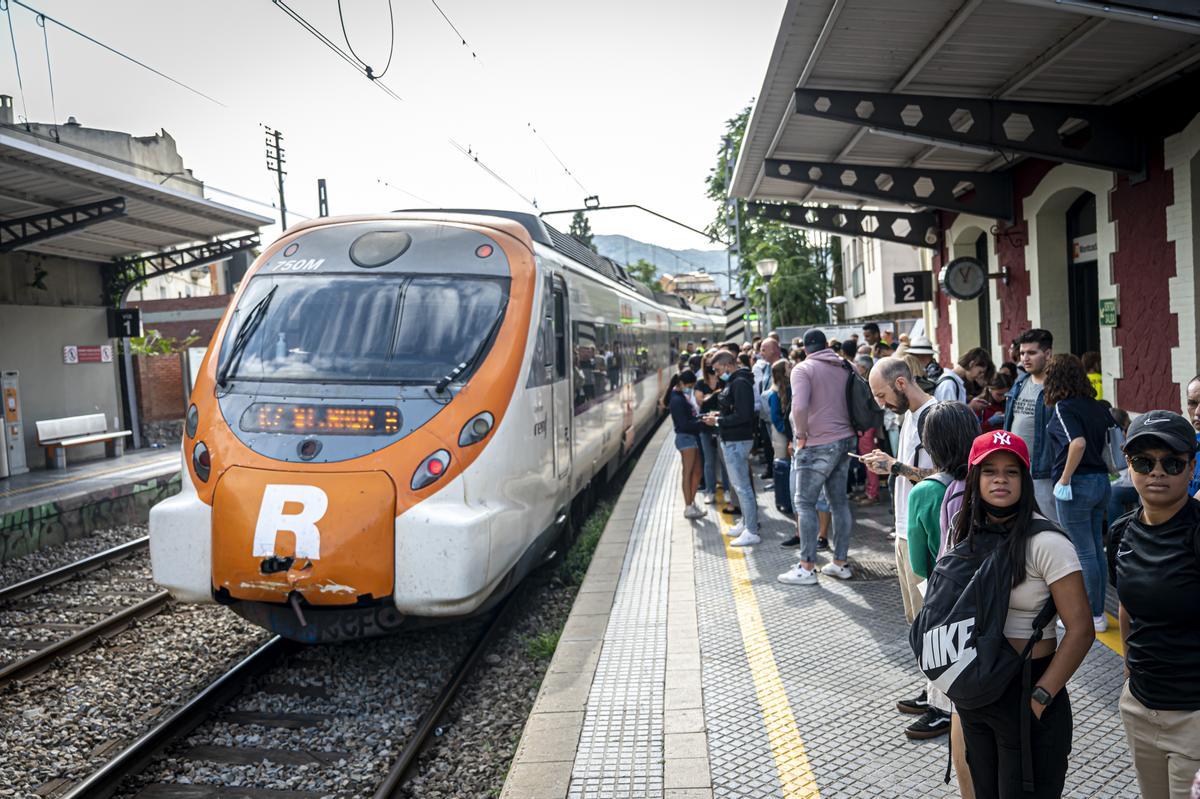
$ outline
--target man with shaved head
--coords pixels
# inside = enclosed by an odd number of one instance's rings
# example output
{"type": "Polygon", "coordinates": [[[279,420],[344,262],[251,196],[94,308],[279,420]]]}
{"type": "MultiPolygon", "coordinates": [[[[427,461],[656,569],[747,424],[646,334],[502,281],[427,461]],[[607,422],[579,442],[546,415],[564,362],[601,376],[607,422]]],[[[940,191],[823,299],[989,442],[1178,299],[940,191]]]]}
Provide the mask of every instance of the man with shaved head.
{"type": "MultiPolygon", "coordinates": [[[[912,570],[908,545],[908,499],[913,485],[934,472],[932,461],[920,442],[921,417],[936,403],[935,399],[921,389],[905,361],[894,356],[879,359],[869,374],[870,388],[878,404],[902,417],[897,458],[878,450],[863,456],[863,462],[877,474],[894,476],[895,554],[906,620],[911,624],[923,602],[918,585],[922,580],[912,570]]],[[[899,700],[897,707],[903,712],[923,715],[905,731],[910,738],[928,738],[948,733],[950,729],[950,714],[929,705],[927,690],[922,690],[915,698],[899,700]]]]}

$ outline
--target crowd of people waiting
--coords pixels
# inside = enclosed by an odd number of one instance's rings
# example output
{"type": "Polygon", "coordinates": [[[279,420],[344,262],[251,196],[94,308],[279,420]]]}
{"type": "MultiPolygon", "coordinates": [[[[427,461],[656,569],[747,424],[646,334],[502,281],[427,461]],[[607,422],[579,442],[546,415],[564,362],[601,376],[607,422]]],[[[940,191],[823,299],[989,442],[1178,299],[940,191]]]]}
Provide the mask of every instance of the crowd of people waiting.
{"type": "MultiPolygon", "coordinates": [[[[1005,586],[989,601],[1005,608],[996,631],[1026,663],[986,701],[956,706],[948,678],[931,678],[923,660],[924,687],[897,703],[898,711],[920,716],[905,729],[910,739],[947,736],[962,797],[1060,797],[1064,788],[1074,725],[1066,686],[1099,634],[1107,631],[1106,592],[1115,585],[1126,678],[1120,710],[1142,794],[1147,799],[1186,799],[1200,775],[1200,498],[1200,375],[1188,384],[1186,415],[1158,409],[1135,417],[1102,401],[1099,355],[1055,353],[1050,331],[1029,329],[1011,344],[1008,361],[996,367],[986,349],[971,349],[948,369],[939,365],[926,335],[886,337],[870,322],[858,336],[836,342],[815,328],[785,351],[775,333],[749,343],[687,344],[666,398],[683,464],[684,516],[703,519],[722,494],[727,504],[719,511],[739,518],[727,531],[735,548],[763,543],[754,477],[754,452],[761,454],[763,489],[774,489],[775,508],[795,520],[795,531],[780,545],[798,548],[798,562],[777,579],[785,585],[817,586],[819,575],[845,581],[852,577],[853,504],[873,505],[890,493],[895,557],[905,618],[912,625],[926,602],[949,591],[947,577],[934,576],[996,541],[992,564],[1004,563],[1005,586]],[[854,380],[861,380],[884,413],[867,430],[852,406],[854,380]],[[819,551],[832,555],[818,568],[819,551]]],[[[957,654],[979,642],[960,638],[957,654]]]]}

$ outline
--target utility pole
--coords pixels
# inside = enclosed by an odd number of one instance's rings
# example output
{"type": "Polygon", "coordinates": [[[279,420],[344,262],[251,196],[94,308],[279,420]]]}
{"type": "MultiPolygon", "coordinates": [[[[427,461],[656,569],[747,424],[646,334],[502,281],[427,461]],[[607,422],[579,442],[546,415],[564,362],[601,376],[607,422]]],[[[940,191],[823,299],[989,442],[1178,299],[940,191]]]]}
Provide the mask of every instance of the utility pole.
{"type": "Polygon", "coordinates": [[[264,126],[266,134],[266,162],[268,170],[276,173],[279,198],[279,204],[281,220],[281,228],[287,229],[286,203],[284,191],[284,177],[286,173],[283,168],[285,162],[285,152],[281,144],[283,137],[280,131],[264,126]]]}
{"type": "Polygon", "coordinates": [[[726,136],[724,141],[725,176],[727,204],[726,206],[727,222],[733,229],[733,247],[727,251],[727,277],[732,292],[732,278],[736,275],[738,295],[746,298],[741,278],[740,213],[737,201],[730,196],[733,168],[732,170],[733,143],[731,137],[726,136]],[[737,252],[736,267],[731,264],[732,255],[737,252]],[[736,269],[732,275],[728,271],[736,269]]]}
{"type": "Polygon", "coordinates": [[[317,180],[318,194],[318,207],[319,217],[325,217],[329,216],[328,202],[326,181],[323,177],[317,180]]]}

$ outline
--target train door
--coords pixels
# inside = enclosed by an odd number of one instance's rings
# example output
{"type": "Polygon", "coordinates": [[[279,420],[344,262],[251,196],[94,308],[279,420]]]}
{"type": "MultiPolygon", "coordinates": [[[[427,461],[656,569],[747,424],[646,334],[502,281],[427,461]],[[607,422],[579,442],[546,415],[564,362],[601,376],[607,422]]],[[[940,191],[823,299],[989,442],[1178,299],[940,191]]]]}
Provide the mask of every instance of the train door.
{"type": "Polygon", "coordinates": [[[555,274],[552,285],[552,318],[555,362],[552,383],[552,422],[554,429],[554,453],[556,476],[564,478],[570,473],[571,457],[571,442],[573,419],[573,395],[569,377],[571,373],[571,354],[567,340],[568,320],[567,293],[565,284],[561,276],[555,274]]]}

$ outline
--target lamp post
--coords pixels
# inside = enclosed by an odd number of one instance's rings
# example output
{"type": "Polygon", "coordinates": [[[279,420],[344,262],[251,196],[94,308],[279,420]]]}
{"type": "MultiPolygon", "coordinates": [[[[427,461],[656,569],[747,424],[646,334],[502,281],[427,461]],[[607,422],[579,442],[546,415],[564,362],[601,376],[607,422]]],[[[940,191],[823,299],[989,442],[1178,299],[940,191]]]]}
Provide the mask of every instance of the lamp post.
{"type": "Polygon", "coordinates": [[[758,273],[764,280],[764,289],[766,296],[766,325],[765,330],[759,331],[765,336],[772,328],[771,294],[769,286],[771,279],[778,269],[778,261],[774,259],[761,259],[756,262],[755,266],[758,273]]]}

